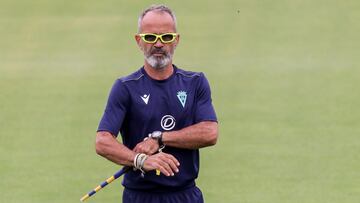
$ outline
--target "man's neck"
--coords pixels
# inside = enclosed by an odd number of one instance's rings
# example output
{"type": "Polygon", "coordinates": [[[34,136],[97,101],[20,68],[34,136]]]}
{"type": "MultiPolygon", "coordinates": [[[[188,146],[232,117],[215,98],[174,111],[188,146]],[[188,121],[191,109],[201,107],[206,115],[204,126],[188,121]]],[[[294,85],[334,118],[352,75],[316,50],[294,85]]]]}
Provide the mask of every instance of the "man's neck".
{"type": "Polygon", "coordinates": [[[159,80],[164,80],[168,78],[173,74],[174,70],[174,69],[171,62],[167,67],[161,69],[157,69],[153,68],[148,64],[145,62],[144,68],[146,72],[152,79],[159,80]]]}

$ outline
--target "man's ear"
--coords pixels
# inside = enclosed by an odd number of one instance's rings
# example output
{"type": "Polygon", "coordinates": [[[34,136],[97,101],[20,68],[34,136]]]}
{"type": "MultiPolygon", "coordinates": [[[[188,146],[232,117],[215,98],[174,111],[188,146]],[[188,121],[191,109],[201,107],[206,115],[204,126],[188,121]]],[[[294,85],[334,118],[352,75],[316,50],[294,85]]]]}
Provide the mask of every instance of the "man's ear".
{"type": "Polygon", "coordinates": [[[142,40],[140,36],[137,34],[135,36],[135,40],[140,50],[143,51],[143,46],[141,44],[142,40]]]}
{"type": "Polygon", "coordinates": [[[141,50],[140,40],[141,42],[141,37],[140,36],[136,34],[134,38],[135,38],[137,44],[140,48],[141,50]]]}
{"type": "Polygon", "coordinates": [[[174,46],[177,46],[180,40],[180,35],[179,33],[176,37],[176,45],[174,46]]]}

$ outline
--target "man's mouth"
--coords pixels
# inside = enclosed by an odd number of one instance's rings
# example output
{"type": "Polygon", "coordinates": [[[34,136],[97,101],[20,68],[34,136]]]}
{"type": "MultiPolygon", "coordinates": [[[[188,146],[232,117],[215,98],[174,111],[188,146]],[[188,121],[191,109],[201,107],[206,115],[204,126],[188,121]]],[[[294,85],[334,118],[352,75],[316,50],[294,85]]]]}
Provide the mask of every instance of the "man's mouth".
{"type": "Polygon", "coordinates": [[[162,52],[157,52],[152,54],[155,56],[161,56],[166,55],[162,52]]]}
{"type": "Polygon", "coordinates": [[[154,52],[153,50],[151,54],[155,56],[162,56],[167,55],[165,54],[167,53],[162,50],[154,50],[154,52]]]}

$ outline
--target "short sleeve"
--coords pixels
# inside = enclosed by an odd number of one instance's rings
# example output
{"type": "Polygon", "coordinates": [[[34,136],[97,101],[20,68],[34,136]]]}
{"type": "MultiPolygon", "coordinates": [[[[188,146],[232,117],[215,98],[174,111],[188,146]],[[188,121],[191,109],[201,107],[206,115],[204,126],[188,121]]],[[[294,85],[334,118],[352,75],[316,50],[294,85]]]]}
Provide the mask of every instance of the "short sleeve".
{"type": "Polygon", "coordinates": [[[195,121],[197,123],[203,121],[213,121],[217,122],[217,119],[216,114],[214,108],[212,104],[211,93],[210,87],[208,81],[202,72],[200,75],[199,82],[197,87],[196,100],[195,121]]]}
{"type": "Polygon", "coordinates": [[[109,132],[114,135],[117,136],[120,130],[126,115],[127,108],[129,97],[128,91],[127,90],[125,86],[120,79],[116,80],[110,92],[104,113],[98,127],[97,131],[105,131],[109,132]]]}

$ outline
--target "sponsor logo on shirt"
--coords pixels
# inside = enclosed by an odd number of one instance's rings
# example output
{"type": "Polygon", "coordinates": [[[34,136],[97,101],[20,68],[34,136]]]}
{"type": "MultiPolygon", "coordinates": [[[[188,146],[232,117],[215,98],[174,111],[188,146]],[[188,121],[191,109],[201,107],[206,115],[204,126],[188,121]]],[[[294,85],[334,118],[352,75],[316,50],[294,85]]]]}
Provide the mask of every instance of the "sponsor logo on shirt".
{"type": "Polygon", "coordinates": [[[143,96],[140,96],[141,98],[145,103],[146,104],[148,104],[149,99],[150,95],[151,94],[146,95],[145,93],[143,96]]]}
{"type": "Polygon", "coordinates": [[[161,122],[161,127],[165,130],[171,130],[175,127],[176,121],[174,117],[170,115],[166,115],[162,117],[161,122]]]}

